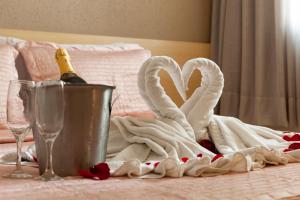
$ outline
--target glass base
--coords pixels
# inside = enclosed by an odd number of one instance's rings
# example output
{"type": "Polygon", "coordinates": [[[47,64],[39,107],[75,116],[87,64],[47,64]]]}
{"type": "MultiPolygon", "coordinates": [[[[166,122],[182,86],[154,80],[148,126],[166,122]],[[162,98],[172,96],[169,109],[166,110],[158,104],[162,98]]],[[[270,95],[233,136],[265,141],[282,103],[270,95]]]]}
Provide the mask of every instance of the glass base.
{"type": "Polygon", "coordinates": [[[21,179],[28,179],[33,177],[32,175],[24,172],[25,171],[19,170],[14,170],[13,172],[7,175],[2,176],[5,178],[21,179]]]}
{"type": "Polygon", "coordinates": [[[41,176],[36,177],[35,180],[50,181],[58,181],[63,180],[63,178],[57,175],[53,172],[50,171],[46,172],[48,171],[44,172],[41,176]]]}

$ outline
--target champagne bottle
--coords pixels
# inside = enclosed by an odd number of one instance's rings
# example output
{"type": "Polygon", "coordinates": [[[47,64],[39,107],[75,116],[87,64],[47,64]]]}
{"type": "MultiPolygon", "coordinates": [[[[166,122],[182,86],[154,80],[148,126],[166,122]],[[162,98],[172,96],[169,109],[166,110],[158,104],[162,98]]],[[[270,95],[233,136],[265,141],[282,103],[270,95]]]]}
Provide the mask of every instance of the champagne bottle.
{"type": "Polygon", "coordinates": [[[61,80],[67,83],[76,84],[86,84],[87,82],[76,74],[75,71],[72,66],[70,61],[70,57],[66,49],[60,48],[59,47],[56,51],[55,56],[56,61],[60,69],[60,73],[61,75],[60,80],[61,80]]]}

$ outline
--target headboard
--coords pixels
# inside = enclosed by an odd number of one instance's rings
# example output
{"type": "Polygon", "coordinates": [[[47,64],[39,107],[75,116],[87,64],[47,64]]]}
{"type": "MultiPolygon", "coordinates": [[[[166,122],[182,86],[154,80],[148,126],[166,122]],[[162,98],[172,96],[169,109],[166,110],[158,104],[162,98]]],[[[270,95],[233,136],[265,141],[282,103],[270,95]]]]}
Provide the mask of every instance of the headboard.
{"type": "MultiPolygon", "coordinates": [[[[156,55],[165,55],[174,58],[181,66],[189,59],[198,57],[202,57],[209,58],[210,52],[210,44],[208,43],[189,42],[179,41],[160,40],[148,39],[137,38],[115,37],[110,36],[88,35],[79,34],[63,33],[47,32],[35,31],[23,30],[7,29],[0,29],[0,36],[6,36],[15,37],[28,40],[39,41],[47,41],[60,43],[93,44],[104,44],[120,42],[137,43],[145,48],[150,50],[153,56],[156,55]]],[[[165,72],[161,72],[161,82],[165,89],[168,95],[170,95],[177,105],[181,105],[182,101],[173,84],[170,78],[165,72]]],[[[199,73],[195,73],[192,77],[189,86],[188,97],[194,89],[199,85],[200,81],[200,77],[199,73]]]]}

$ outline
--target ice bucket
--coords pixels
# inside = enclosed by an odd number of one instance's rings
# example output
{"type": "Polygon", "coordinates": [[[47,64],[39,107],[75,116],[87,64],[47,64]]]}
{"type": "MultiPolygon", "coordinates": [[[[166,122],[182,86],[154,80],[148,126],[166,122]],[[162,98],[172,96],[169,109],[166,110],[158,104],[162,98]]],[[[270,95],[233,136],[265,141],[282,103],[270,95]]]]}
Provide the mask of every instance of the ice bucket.
{"type": "MultiPolygon", "coordinates": [[[[97,163],[105,161],[108,136],[110,121],[112,90],[116,87],[112,86],[89,84],[84,84],[68,85],[66,84],[64,88],[65,107],[64,122],[64,128],[55,141],[53,148],[53,168],[56,173],[61,176],[65,176],[78,175],[79,169],[85,169],[97,163]]],[[[39,165],[39,171],[41,175],[44,171],[46,162],[46,153],[45,144],[40,135],[36,126],[33,129],[34,138],[36,146],[37,158],[39,165]]]]}

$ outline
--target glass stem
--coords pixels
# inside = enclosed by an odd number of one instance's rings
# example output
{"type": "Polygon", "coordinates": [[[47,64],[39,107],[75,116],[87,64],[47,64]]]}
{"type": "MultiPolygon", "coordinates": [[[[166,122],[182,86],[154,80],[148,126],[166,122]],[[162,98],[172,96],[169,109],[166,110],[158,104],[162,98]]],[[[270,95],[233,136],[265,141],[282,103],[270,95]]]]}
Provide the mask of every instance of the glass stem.
{"type": "Polygon", "coordinates": [[[46,147],[47,159],[46,168],[45,172],[50,173],[54,173],[53,170],[52,155],[53,144],[54,140],[50,139],[49,139],[47,140],[46,141],[46,147]]]}
{"type": "Polygon", "coordinates": [[[22,154],[21,156],[22,144],[23,138],[19,136],[15,136],[16,141],[17,145],[17,159],[16,166],[16,170],[21,171],[21,160],[22,154]]]}

